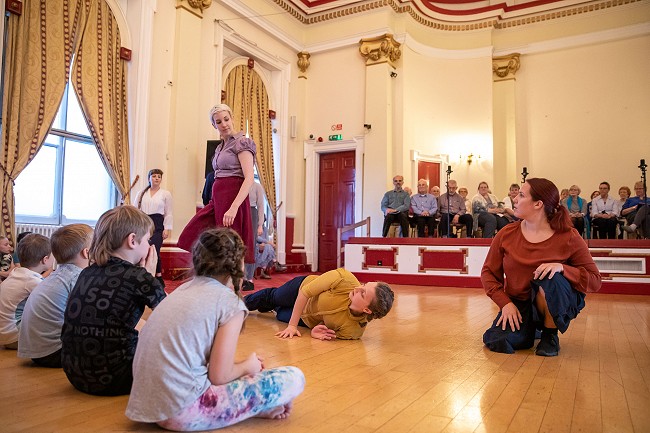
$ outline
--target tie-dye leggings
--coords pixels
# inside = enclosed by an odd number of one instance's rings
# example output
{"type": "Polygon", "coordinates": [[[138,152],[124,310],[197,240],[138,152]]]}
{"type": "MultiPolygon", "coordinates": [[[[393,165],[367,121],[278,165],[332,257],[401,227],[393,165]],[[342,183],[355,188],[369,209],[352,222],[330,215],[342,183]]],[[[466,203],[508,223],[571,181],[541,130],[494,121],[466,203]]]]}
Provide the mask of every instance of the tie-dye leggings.
{"type": "Polygon", "coordinates": [[[197,401],[174,417],[158,423],[162,427],[169,430],[183,431],[211,430],[228,426],[268,411],[276,407],[288,404],[303,391],[305,383],[304,375],[298,368],[289,366],[265,370],[255,375],[248,375],[223,385],[211,385],[197,401]]]}

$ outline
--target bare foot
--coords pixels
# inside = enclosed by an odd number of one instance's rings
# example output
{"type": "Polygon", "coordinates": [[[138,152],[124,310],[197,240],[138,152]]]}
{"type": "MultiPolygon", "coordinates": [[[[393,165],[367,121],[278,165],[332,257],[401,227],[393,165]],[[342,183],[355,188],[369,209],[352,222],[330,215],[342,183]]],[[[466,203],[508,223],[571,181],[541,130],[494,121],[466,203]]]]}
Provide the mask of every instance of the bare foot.
{"type": "Polygon", "coordinates": [[[275,407],[265,412],[259,413],[256,417],[271,419],[283,419],[287,418],[290,414],[292,409],[292,402],[285,405],[275,407]]]}

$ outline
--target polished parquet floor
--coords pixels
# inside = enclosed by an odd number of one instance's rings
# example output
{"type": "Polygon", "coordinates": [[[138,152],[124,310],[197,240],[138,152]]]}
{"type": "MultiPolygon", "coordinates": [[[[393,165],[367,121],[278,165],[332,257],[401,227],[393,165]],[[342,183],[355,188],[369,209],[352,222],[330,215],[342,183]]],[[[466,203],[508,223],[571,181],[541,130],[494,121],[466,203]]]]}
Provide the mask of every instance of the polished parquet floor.
{"type": "MultiPolygon", "coordinates": [[[[559,358],[540,358],[529,350],[510,355],[491,353],[481,343],[482,334],[497,312],[496,306],[478,289],[396,286],[397,301],[392,312],[385,319],[371,322],[363,340],[323,342],[306,337],[278,341],[272,335],[283,326],[270,313],[250,315],[240,339],[238,354],[242,357],[253,351],[265,357],[267,366],[296,365],[304,371],[307,381],[305,392],[295,402],[294,411],[289,419],[280,421],[253,419],[231,427],[225,431],[278,433],[411,432],[650,432],[650,297],[594,294],[587,297],[587,306],[560,340],[562,348],[559,358]]],[[[133,423],[124,416],[127,397],[102,398],[85,395],[73,389],[61,371],[33,367],[30,362],[17,359],[13,351],[0,350],[0,432],[92,432],[161,431],[157,426],[133,423]]]]}

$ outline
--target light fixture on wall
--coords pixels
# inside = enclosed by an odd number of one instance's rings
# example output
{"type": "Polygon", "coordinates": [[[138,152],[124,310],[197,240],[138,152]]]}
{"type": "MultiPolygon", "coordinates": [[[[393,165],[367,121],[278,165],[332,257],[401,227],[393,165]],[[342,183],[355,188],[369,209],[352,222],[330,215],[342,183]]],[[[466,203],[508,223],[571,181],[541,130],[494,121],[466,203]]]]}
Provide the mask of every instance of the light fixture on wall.
{"type": "MultiPolygon", "coordinates": [[[[481,155],[475,155],[472,153],[471,153],[466,156],[466,163],[469,165],[471,165],[475,158],[480,160],[481,159],[481,155]]],[[[463,154],[459,155],[459,161],[462,161],[463,159],[463,154]]]]}

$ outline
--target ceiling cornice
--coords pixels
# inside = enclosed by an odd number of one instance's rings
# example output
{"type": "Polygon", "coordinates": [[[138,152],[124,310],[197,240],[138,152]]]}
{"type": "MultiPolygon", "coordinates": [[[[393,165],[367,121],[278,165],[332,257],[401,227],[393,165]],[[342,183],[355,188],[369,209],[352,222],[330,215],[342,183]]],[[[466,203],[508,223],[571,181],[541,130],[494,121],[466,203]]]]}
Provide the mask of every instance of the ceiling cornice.
{"type": "Polygon", "coordinates": [[[489,0],[481,1],[467,0],[463,1],[451,0],[432,1],[428,0],[293,0],[270,0],[303,24],[308,25],[316,24],[387,8],[399,14],[408,14],[413,20],[426,27],[437,30],[458,32],[478,30],[488,28],[509,28],[583,14],[616,7],[647,0],[537,0],[516,4],[511,0],[495,3],[489,0]]]}

